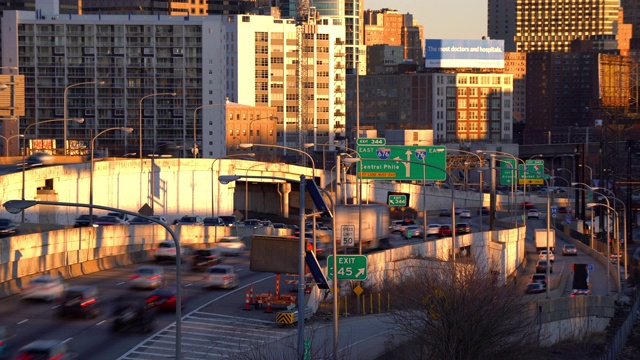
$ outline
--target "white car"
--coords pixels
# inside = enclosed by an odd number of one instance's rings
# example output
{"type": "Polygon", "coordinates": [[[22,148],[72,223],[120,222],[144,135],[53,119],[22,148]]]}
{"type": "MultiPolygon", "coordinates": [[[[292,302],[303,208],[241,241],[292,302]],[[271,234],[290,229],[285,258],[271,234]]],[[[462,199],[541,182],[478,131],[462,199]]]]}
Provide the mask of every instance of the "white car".
{"type": "Polygon", "coordinates": [[[53,301],[62,297],[66,289],[66,285],[61,277],[46,275],[41,275],[31,280],[28,285],[28,286],[23,289],[22,299],[32,299],[48,301],[53,301]]]}
{"type": "MultiPolygon", "coordinates": [[[[152,249],[153,257],[156,262],[159,262],[165,260],[169,260],[176,261],[176,249],[175,242],[171,240],[167,240],[160,243],[157,248],[152,249]]],[[[181,253],[181,259],[183,259],[190,255],[189,249],[182,246],[180,247],[181,253]]]]}
{"type": "Polygon", "coordinates": [[[459,215],[460,218],[471,218],[471,211],[467,210],[462,210],[459,215]]]}
{"type": "MultiPolygon", "coordinates": [[[[547,250],[541,250],[539,254],[539,259],[542,260],[547,260],[547,250]]],[[[555,257],[553,252],[550,252],[548,257],[551,262],[553,262],[555,261],[555,257]]]]}
{"type": "Polygon", "coordinates": [[[239,277],[232,265],[216,265],[207,269],[202,279],[203,283],[203,287],[208,288],[212,287],[231,288],[238,286],[239,282],[239,277]]]}
{"type": "Polygon", "coordinates": [[[538,219],[540,218],[540,214],[538,210],[534,209],[530,209],[527,213],[527,219],[535,218],[538,219]]]}
{"type": "Polygon", "coordinates": [[[428,236],[433,235],[438,236],[440,231],[440,224],[429,224],[426,230],[427,237],[428,236]]]}
{"type": "Polygon", "coordinates": [[[142,266],[137,268],[133,275],[130,277],[129,282],[130,287],[135,288],[148,289],[150,288],[155,289],[160,287],[164,285],[165,276],[164,275],[164,269],[160,266],[142,266]]]}
{"type": "Polygon", "coordinates": [[[221,238],[217,244],[216,249],[224,256],[237,256],[246,250],[246,245],[242,242],[240,238],[236,236],[226,236],[221,238]]]}

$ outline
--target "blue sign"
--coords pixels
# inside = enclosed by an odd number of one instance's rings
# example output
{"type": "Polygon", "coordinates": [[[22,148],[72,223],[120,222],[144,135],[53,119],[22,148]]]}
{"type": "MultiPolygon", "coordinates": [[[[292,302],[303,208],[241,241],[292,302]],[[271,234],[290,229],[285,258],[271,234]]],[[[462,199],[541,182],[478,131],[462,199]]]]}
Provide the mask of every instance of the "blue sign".
{"type": "Polygon", "coordinates": [[[440,39],[425,39],[425,68],[504,68],[504,40],[462,40],[440,39]]]}
{"type": "Polygon", "coordinates": [[[552,206],[551,209],[551,214],[553,215],[557,214],[557,206],[552,206]]]}
{"type": "Polygon", "coordinates": [[[389,148],[378,148],[376,151],[376,155],[378,159],[385,160],[389,158],[391,151],[391,149],[389,148]]]}
{"type": "Polygon", "coordinates": [[[417,160],[421,161],[426,158],[427,151],[425,150],[427,149],[417,149],[414,151],[414,155],[417,160]]]}
{"type": "Polygon", "coordinates": [[[588,269],[589,271],[593,271],[594,269],[594,265],[592,264],[588,264],[588,269]]]}

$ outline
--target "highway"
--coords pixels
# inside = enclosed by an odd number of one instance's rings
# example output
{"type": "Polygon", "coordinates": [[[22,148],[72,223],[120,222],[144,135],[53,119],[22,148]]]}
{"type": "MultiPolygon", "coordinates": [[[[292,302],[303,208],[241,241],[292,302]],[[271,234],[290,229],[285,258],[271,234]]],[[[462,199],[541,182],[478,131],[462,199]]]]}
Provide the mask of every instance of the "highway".
{"type": "MultiPolygon", "coordinates": [[[[21,300],[19,295],[0,300],[0,324],[8,327],[10,353],[36,339],[54,339],[66,341],[80,359],[154,359],[173,356],[174,348],[175,315],[171,313],[161,313],[156,328],[151,334],[131,333],[112,333],[109,329],[109,320],[112,310],[109,302],[122,293],[133,292],[146,294],[151,291],[129,290],[127,280],[140,263],[99,272],[68,280],[68,285],[90,284],[99,287],[103,313],[95,319],[62,319],[57,317],[57,304],[21,300]]],[[[205,355],[219,357],[237,355],[263,343],[282,341],[296,332],[295,327],[282,327],[275,323],[275,307],[272,313],[265,313],[264,309],[245,310],[245,289],[254,283],[255,293],[275,293],[275,275],[268,273],[254,273],[249,270],[249,258],[248,253],[236,258],[225,258],[222,262],[234,265],[240,276],[240,287],[231,290],[213,289],[203,289],[200,282],[202,274],[191,271],[187,262],[183,264],[183,288],[188,297],[187,307],[183,313],[182,346],[184,354],[189,353],[191,358],[206,359],[205,355]]],[[[556,248],[556,259],[551,280],[552,288],[563,285],[556,279],[571,274],[571,263],[584,263],[593,264],[595,269],[591,273],[592,290],[595,295],[606,295],[606,270],[591,258],[583,254],[573,257],[562,257],[560,250],[564,242],[558,237],[556,248]]],[[[522,286],[522,292],[535,268],[535,262],[538,256],[533,244],[533,229],[546,227],[545,220],[527,220],[527,265],[519,274],[518,286],[522,286]]],[[[420,242],[421,238],[406,239],[399,235],[392,235],[390,241],[392,248],[420,242]]],[[[175,263],[160,263],[164,267],[168,287],[175,283],[175,263]]],[[[463,221],[470,223],[473,231],[478,231],[480,217],[475,215],[463,221]]],[[[432,217],[429,222],[451,223],[451,218],[432,217]]],[[[532,300],[545,298],[544,294],[529,295],[532,300]]],[[[569,296],[571,292],[561,291],[557,296],[569,296]]],[[[287,292],[289,288],[283,284],[281,292],[287,292]]],[[[611,283],[612,290],[616,284],[611,283]]]]}

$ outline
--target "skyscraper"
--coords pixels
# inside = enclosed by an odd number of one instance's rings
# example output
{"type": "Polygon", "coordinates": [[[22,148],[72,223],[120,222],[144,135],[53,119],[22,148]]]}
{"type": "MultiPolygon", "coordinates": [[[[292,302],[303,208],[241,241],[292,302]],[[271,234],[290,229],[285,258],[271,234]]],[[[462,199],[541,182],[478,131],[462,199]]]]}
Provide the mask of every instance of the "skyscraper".
{"type": "Polygon", "coordinates": [[[617,49],[615,38],[617,28],[618,8],[618,0],[550,0],[546,1],[532,0],[488,0],[488,26],[487,33],[493,39],[500,39],[505,40],[505,51],[529,52],[548,51],[568,52],[571,48],[572,42],[578,40],[592,40],[594,49],[600,50],[617,49]]]}

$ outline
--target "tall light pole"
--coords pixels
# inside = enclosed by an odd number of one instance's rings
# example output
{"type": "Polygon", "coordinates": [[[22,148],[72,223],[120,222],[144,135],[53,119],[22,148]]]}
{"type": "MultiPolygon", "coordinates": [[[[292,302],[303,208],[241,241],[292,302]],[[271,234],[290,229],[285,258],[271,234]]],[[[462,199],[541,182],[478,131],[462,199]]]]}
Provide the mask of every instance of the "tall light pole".
{"type": "MultiPolygon", "coordinates": [[[[74,121],[78,123],[84,123],[84,118],[76,119],[70,119],[64,118],[62,119],[53,119],[36,122],[27,126],[24,130],[22,137],[23,141],[22,150],[22,193],[21,199],[25,201],[25,183],[26,161],[26,136],[29,129],[40,124],[54,122],[58,122],[62,121],[66,124],[67,121],[74,121]]],[[[22,211],[21,218],[21,222],[24,223],[25,219],[25,215],[22,211]]]]}
{"type": "MultiPolygon", "coordinates": [[[[610,219],[610,212],[612,211],[617,219],[619,214],[609,204],[595,203],[588,203],[585,205],[589,208],[592,208],[596,206],[601,206],[607,208],[607,219],[606,223],[607,229],[607,237],[606,241],[607,247],[607,258],[606,262],[607,266],[607,296],[611,295],[610,294],[609,284],[610,274],[610,247],[609,243],[610,235],[610,227],[609,223],[610,219]]],[[[620,280],[620,276],[619,271],[617,275],[618,283],[618,288],[620,288],[619,282],[620,280]]],[[[619,258],[618,261],[619,264],[619,258]]]]}
{"type": "Polygon", "coordinates": [[[587,165],[582,164],[578,164],[578,167],[586,167],[589,171],[589,185],[590,187],[593,182],[593,168],[587,165]]]}
{"type": "MultiPolygon", "coordinates": [[[[83,82],[70,85],[64,88],[63,97],[63,118],[68,120],[68,115],[67,96],[68,90],[75,87],[87,85],[96,85],[100,86],[106,83],[103,81],[92,81],[88,82],[83,82]]],[[[64,156],[68,155],[67,146],[67,122],[64,122],[63,137],[63,142],[64,156]]]]}
{"type": "Polygon", "coordinates": [[[95,140],[101,135],[109,131],[120,130],[130,134],[133,130],[132,128],[118,127],[113,127],[102,131],[97,134],[91,139],[90,148],[91,155],[90,160],[90,183],[89,206],[90,204],[89,211],[89,226],[93,226],[93,195],[94,173],[94,150],[95,140]]]}
{"type": "MultiPolygon", "coordinates": [[[[304,175],[300,175],[300,181],[295,181],[300,184],[300,226],[299,249],[299,274],[297,303],[298,311],[298,320],[297,324],[298,334],[298,354],[297,358],[303,359],[304,355],[304,310],[305,306],[304,299],[304,292],[305,288],[304,279],[306,273],[305,268],[306,241],[304,232],[305,228],[305,216],[304,212],[305,204],[305,197],[306,179],[304,175]]],[[[218,177],[220,184],[226,184],[244,177],[248,180],[252,178],[269,179],[289,182],[294,181],[283,177],[277,177],[230,175],[222,175],[218,177]]],[[[333,272],[333,282],[334,296],[337,295],[337,284],[336,247],[334,243],[333,250],[333,259],[334,263],[333,272]]],[[[338,328],[337,307],[337,300],[334,300],[333,317],[334,315],[334,349],[337,349],[337,332],[338,328]]],[[[332,198],[322,187],[317,187],[322,193],[328,197],[331,202],[332,210],[335,205],[332,198]]]]}
{"type": "MultiPolygon", "coordinates": [[[[227,96],[225,103],[215,104],[207,104],[199,106],[194,109],[193,122],[193,143],[194,143],[192,151],[194,156],[192,157],[197,158],[198,151],[197,142],[197,119],[196,115],[198,110],[208,107],[221,106],[225,106],[229,103],[229,99],[227,96]]],[[[226,120],[226,114],[225,116],[225,122],[226,120]]],[[[174,95],[175,97],[175,92],[174,95]]]]}
{"type": "Polygon", "coordinates": [[[162,96],[176,96],[175,92],[165,92],[161,93],[156,93],[147,95],[140,98],[139,103],[139,157],[141,161],[143,158],[143,122],[142,124],[143,117],[142,108],[142,104],[144,100],[151,97],[162,96]]]}
{"type": "Polygon", "coordinates": [[[111,211],[122,213],[127,215],[140,217],[154,223],[161,225],[171,236],[174,242],[176,249],[176,306],[175,319],[176,323],[175,340],[175,359],[181,359],[181,328],[182,306],[181,271],[181,248],[179,238],[174,232],[169,225],[160,221],[159,219],[116,208],[97,205],[92,205],[80,203],[75,203],[29,200],[11,200],[4,203],[3,206],[8,212],[15,214],[22,212],[26,209],[36,205],[45,205],[73,207],[94,208],[102,210],[111,211]]]}
{"type": "Polygon", "coordinates": [[[0,135],[0,139],[1,138],[5,140],[5,157],[8,157],[9,155],[9,141],[14,138],[18,137],[22,137],[25,135],[21,134],[17,134],[9,137],[7,137],[0,135]]]}

